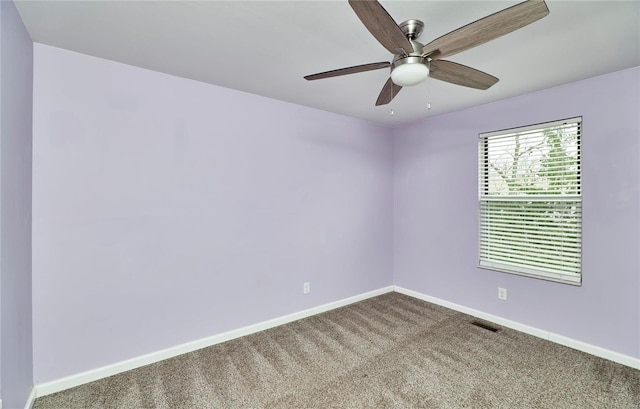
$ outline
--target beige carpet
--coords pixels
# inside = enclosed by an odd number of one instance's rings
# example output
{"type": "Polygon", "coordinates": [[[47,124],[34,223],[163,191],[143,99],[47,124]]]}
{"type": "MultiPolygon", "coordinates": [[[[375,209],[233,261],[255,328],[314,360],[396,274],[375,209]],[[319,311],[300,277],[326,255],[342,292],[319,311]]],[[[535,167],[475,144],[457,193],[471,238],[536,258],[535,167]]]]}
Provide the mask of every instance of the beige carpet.
{"type": "Polygon", "coordinates": [[[390,293],[345,307],[239,339],[214,346],[41,398],[36,399],[34,409],[67,408],[432,408],[551,408],[555,409],[576,408],[640,408],[640,371],[504,328],[495,333],[470,324],[475,319],[466,315],[396,293],[390,293]]]}

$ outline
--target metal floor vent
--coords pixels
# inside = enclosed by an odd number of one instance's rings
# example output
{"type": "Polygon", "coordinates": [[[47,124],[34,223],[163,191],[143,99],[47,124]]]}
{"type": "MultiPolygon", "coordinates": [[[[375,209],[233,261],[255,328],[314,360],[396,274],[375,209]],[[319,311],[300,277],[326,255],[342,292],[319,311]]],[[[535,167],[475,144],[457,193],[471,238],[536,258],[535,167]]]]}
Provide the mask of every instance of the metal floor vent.
{"type": "Polygon", "coordinates": [[[478,321],[472,321],[471,324],[478,327],[482,328],[495,333],[499,331],[499,329],[495,327],[489,325],[478,321]]]}

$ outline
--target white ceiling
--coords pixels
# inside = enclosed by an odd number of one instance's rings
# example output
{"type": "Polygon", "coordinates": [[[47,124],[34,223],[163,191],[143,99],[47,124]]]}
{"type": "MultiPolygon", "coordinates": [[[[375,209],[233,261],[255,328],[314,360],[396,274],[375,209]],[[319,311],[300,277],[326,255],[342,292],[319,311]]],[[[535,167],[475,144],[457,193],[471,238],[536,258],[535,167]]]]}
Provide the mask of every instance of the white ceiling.
{"type": "MultiPolygon", "coordinates": [[[[430,79],[417,86],[404,88],[389,105],[375,108],[374,103],[389,74],[387,69],[309,82],[303,79],[304,75],[365,63],[391,60],[392,56],[376,41],[358,19],[346,0],[336,1],[174,1],[15,1],[32,39],[36,42],[268,97],[382,123],[398,124],[490,102],[640,65],[640,1],[546,1],[551,14],[537,22],[491,42],[447,58],[497,76],[501,81],[485,92],[430,79]],[[396,115],[389,116],[391,107],[396,115]]],[[[382,4],[398,23],[411,18],[423,20],[426,28],[418,41],[424,43],[482,17],[518,3],[514,1],[404,1],[381,0],[382,4]]]]}

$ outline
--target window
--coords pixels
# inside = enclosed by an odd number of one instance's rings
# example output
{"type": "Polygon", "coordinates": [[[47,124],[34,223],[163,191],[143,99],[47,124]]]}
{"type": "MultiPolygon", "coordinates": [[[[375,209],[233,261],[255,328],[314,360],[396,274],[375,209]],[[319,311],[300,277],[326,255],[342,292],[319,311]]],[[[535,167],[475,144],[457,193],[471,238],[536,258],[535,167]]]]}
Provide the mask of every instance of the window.
{"type": "Polygon", "coordinates": [[[581,127],[582,117],[508,130],[479,134],[479,204],[480,210],[479,267],[573,284],[581,285],[581,231],[582,217],[581,194],[581,127]]]}

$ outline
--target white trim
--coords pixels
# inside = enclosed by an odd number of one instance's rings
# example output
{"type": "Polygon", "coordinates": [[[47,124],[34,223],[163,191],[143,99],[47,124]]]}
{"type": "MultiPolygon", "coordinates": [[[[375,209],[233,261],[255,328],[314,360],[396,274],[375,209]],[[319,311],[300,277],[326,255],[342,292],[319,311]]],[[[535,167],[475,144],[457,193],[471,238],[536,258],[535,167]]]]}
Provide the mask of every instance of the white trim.
{"type": "MultiPolygon", "coordinates": [[[[25,405],[25,409],[32,409],[34,403],[36,398],[36,386],[32,387],[32,388],[25,405]]],[[[1,403],[0,401],[0,409],[2,408],[1,403]]]]}
{"type": "Polygon", "coordinates": [[[90,382],[173,357],[258,332],[321,313],[393,291],[393,286],[383,287],[383,288],[343,299],[266,321],[233,330],[144,355],[56,380],[36,385],[31,394],[40,397],[54,393],[90,382]]]}
{"type": "Polygon", "coordinates": [[[551,281],[570,285],[581,286],[582,282],[581,274],[569,273],[564,274],[547,271],[537,270],[531,269],[521,265],[511,265],[507,263],[503,264],[489,261],[480,260],[477,267],[483,269],[502,272],[512,274],[551,281]]]}
{"type": "Polygon", "coordinates": [[[398,286],[394,286],[394,291],[457,311],[488,321],[559,344],[602,358],[619,363],[632,368],[640,370],[640,358],[636,358],[613,351],[541,329],[525,325],[520,323],[447,301],[411,290],[406,289],[398,286]]]}
{"type": "Polygon", "coordinates": [[[557,127],[569,124],[577,123],[581,124],[582,120],[582,116],[571,118],[547,122],[512,128],[489,132],[481,133],[478,135],[480,139],[495,136],[508,135],[518,133],[522,133],[530,131],[534,131],[538,130],[541,131],[545,128],[557,127]]]}

